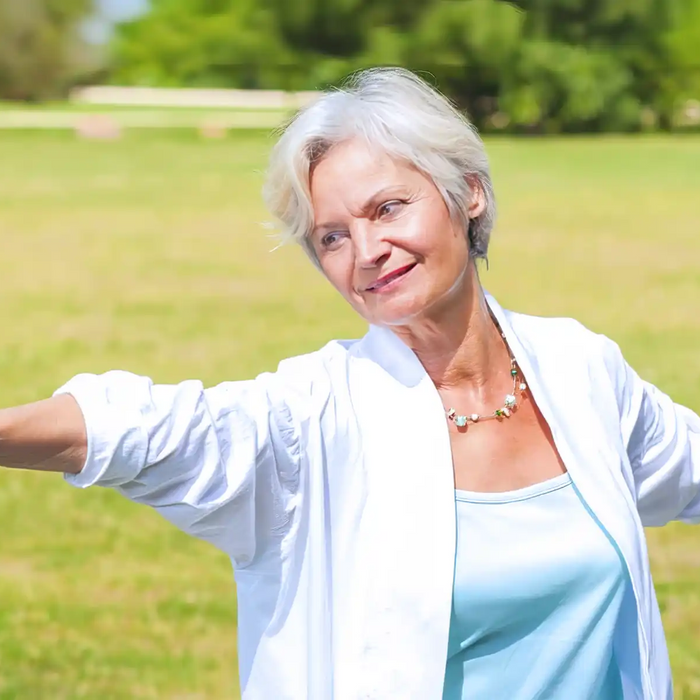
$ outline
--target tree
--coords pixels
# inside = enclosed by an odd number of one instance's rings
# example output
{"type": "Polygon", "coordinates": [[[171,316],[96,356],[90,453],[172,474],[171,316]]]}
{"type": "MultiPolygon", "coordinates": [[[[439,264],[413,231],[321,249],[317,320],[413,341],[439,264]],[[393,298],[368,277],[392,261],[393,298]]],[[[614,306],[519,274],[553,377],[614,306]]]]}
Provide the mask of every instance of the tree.
{"type": "Polygon", "coordinates": [[[114,48],[114,80],[133,84],[296,89],[317,89],[332,85],[354,70],[373,65],[401,65],[421,72],[464,108],[479,128],[534,132],[629,130],[643,129],[650,117],[662,127],[672,127],[681,104],[700,97],[700,0],[153,0],[151,13],[121,27],[114,48]]]}
{"type": "Polygon", "coordinates": [[[80,32],[80,24],[93,9],[92,0],[3,0],[0,4],[0,97],[7,99],[26,100],[40,100],[59,96],[66,90],[79,67],[84,64],[88,51],[88,46],[80,32]]]}
{"type": "Polygon", "coordinates": [[[115,57],[112,80],[124,84],[166,86],[259,88],[272,86],[280,88],[288,87],[288,74],[297,62],[296,54],[281,35],[277,19],[268,7],[257,0],[154,0],[150,13],[120,26],[113,47],[115,57]]]}
{"type": "Polygon", "coordinates": [[[663,33],[660,42],[663,49],[663,60],[654,97],[654,104],[663,124],[668,127],[674,127],[678,121],[683,127],[685,119],[683,115],[684,109],[691,100],[700,105],[700,0],[682,0],[676,10],[676,15],[668,30],[663,33]]]}

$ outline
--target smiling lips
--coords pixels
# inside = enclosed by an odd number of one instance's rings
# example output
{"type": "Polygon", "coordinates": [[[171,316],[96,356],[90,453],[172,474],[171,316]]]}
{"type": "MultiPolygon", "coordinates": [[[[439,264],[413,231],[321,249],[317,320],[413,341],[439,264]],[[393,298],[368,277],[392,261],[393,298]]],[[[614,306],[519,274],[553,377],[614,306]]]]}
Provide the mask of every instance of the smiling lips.
{"type": "Polygon", "coordinates": [[[401,267],[385,275],[366,287],[366,292],[377,292],[383,290],[404,276],[414,268],[417,264],[417,262],[401,267]]]}

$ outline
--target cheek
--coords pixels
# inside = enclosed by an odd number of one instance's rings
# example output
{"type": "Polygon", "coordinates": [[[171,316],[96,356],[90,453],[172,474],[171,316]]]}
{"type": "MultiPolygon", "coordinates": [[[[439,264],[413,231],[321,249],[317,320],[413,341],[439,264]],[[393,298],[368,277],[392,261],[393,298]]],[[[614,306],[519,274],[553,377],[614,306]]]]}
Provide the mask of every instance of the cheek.
{"type": "Polygon", "coordinates": [[[351,263],[344,259],[348,256],[345,256],[340,253],[334,255],[329,255],[320,261],[321,270],[334,288],[342,295],[347,298],[353,295],[353,269],[351,263]]]}
{"type": "Polygon", "coordinates": [[[461,234],[450,229],[441,228],[440,234],[423,241],[420,249],[415,251],[424,259],[425,268],[429,273],[431,279],[440,284],[444,282],[444,277],[451,277],[464,267],[469,257],[468,244],[461,234]]]}
{"type": "Polygon", "coordinates": [[[440,199],[426,207],[420,216],[415,219],[407,232],[413,244],[414,251],[427,259],[431,258],[436,261],[450,261],[458,264],[462,257],[468,254],[468,246],[466,238],[463,234],[461,226],[453,220],[447,208],[440,199]]]}

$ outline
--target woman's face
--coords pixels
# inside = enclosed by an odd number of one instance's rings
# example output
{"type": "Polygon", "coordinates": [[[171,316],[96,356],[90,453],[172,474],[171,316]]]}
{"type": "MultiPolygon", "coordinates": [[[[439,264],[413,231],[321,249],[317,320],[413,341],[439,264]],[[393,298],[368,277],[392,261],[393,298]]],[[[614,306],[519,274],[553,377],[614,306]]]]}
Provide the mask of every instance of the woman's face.
{"type": "MultiPolygon", "coordinates": [[[[324,273],[333,285],[361,316],[371,323],[379,325],[407,325],[441,311],[443,307],[463,297],[471,270],[467,239],[461,227],[453,221],[439,192],[431,180],[412,166],[371,149],[360,140],[352,140],[335,146],[314,168],[311,179],[311,195],[314,214],[313,245],[324,273]]],[[[483,198],[479,192],[470,210],[470,216],[478,216],[483,210],[483,198]]]]}

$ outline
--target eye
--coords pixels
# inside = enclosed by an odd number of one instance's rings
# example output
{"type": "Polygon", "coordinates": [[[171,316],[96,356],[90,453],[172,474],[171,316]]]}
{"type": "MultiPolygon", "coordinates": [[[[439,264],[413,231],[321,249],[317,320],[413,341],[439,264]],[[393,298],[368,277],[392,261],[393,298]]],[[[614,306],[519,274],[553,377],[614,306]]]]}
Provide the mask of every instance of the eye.
{"type": "Polygon", "coordinates": [[[386,202],[379,206],[377,210],[377,214],[379,218],[385,218],[390,217],[398,213],[406,203],[400,200],[391,200],[393,201],[386,202]]]}
{"type": "Polygon", "coordinates": [[[324,249],[329,250],[334,250],[338,248],[341,244],[346,234],[343,232],[334,231],[326,234],[321,238],[321,244],[324,249]]]}

